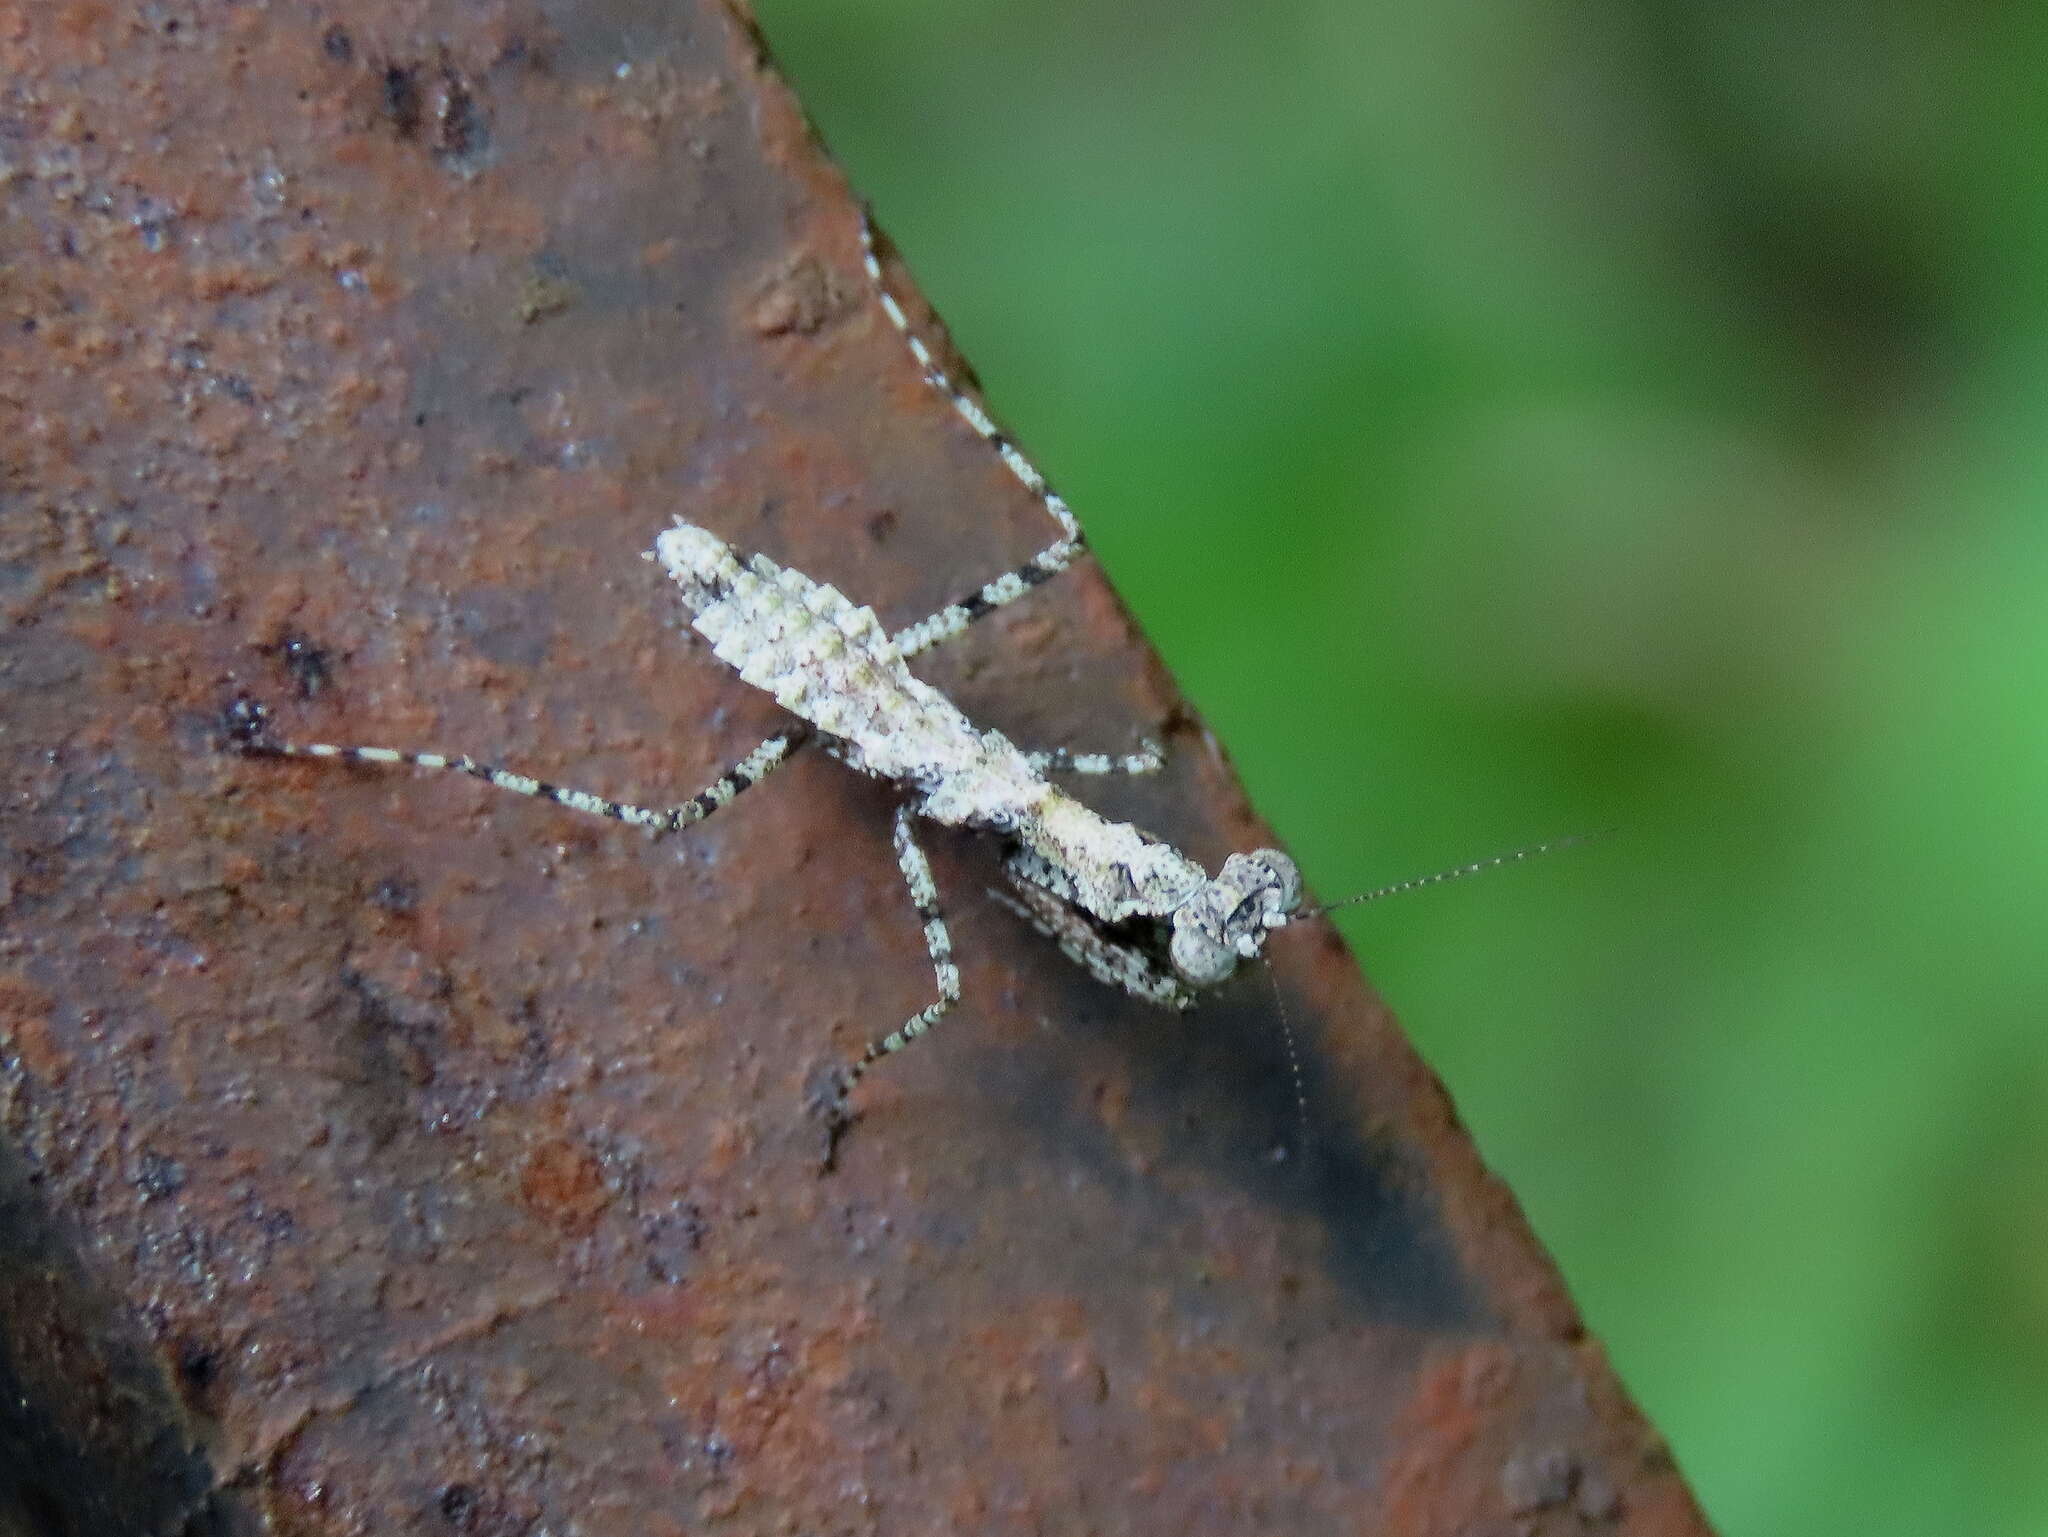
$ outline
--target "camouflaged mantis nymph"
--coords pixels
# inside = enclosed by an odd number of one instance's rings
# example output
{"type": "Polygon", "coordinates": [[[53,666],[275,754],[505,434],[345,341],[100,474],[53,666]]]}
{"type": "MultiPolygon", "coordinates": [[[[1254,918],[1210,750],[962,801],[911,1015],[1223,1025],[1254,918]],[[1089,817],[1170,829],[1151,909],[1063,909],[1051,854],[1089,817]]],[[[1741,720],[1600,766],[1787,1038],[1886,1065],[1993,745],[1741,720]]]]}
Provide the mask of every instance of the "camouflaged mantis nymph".
{"type": "MultiPolygon", "coordinates": [[[[960,1000],[960,980],[929,865],[913,833],[918,817],[1003,838],[1011,906],[1094,976],[1154,1005],[1181,1010],[1262,950],[1270,932],[1305,916],[1295,862],[1273,848],[1231,854],[1214,875],[1163,840],[1098,814],[1052,781],[1052,773],[1145,773],[1160,767],[1157,747],[1121,756],[1024,751],[995,730],[978,727],[948,698],[912,674],[908,662],[1065,569],[1083,552],[1086,540],[1070,508],[974,400],[952,385],[884,281],[871,225],[863,221],[861,254],[880,303],[927,379],[1043,505],[1059,536],[1031,560],[892,636],[870,608],[759,553],[743,559],[710,530],[679,520],[658,534],[648,555],[674,581],[697,629],[743,681],[770,694],[795,719],[691,798],[665,808],[627,804],[457,755],[377,747],[275,742],[263,732],[260,707],[246,712],[238,735],[250,753],[457,771],[518,793],[666,834],[703,820],[773,771],[811,736],[848,766],[903,788],[893,830],[898,863],[923,927],[937,988],[937,999],[867,1046],[839,1077],[842,1098],[873,1064],[926,1032],[960,1000]]],[[[1350,900],[1366,900],[1541,852],[1534,848],[1350,900]]]]}

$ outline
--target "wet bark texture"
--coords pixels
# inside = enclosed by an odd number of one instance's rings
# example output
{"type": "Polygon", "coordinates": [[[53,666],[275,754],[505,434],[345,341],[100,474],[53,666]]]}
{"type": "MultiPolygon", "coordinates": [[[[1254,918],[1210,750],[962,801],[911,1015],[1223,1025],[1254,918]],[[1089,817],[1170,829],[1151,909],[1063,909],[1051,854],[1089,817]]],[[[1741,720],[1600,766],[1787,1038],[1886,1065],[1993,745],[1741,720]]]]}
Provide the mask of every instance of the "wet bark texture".
{"type": "MultiPolygon", "coordinates": [[[[223,711],[260,698],[285,736],[468,751],[574,784],[661,803],[694,791],[777,724],[777,711],[711,659],[641,550],[679,512],[910,621],[1046,543],[1043,512],[918,376],[861,277],[855,202],[743,17],[711,0],[334,0],[324,4],[0,2],[0,835],[0,1532],[45,1533],[1698,1532],[1701,1518],[1516,1212],[1333,934],[1305,925],[1272,947],[1307,1072],[1311,1139],[1304,1156],[1272,989],[1255,973],[1178,1019],[1104,991],[987,897],[995,849],[934,831],[968,999],[931,1040],[876,1072],[832,1174],[810,1097],[826,1069],[930,998],[931,974],[887,844],[891,793],[812,751],[705,825],[665,842],[456,779],[243,759],[220,749],[223,711]]],[[[1169,770],[1088,794],[1208,860],[1265,840],[1229,769],[1088,561],[919,665],[974,714],[1025,742],[1114,750],[1163,739],[1169,770]]]]}

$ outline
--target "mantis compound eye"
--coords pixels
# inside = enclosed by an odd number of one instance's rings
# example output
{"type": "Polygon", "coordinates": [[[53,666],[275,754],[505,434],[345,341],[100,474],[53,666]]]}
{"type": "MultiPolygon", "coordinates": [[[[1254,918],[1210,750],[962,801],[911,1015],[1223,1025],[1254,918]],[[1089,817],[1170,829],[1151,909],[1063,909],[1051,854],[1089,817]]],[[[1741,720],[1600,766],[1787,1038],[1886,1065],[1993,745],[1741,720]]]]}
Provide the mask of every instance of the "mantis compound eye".
{"type": "Polygon", "coordinates": [[[1239,960],[1257,956],[1269,931],[1285,924],[1301,902],[1301,884],[1298,868],[1288,856],[1273,849],[1229,856],[1217,877],[1198,890],[1174,912],[1170,955],[1176,970],[1191,983],[1210,986],[1230,976],[1239,960]]]}

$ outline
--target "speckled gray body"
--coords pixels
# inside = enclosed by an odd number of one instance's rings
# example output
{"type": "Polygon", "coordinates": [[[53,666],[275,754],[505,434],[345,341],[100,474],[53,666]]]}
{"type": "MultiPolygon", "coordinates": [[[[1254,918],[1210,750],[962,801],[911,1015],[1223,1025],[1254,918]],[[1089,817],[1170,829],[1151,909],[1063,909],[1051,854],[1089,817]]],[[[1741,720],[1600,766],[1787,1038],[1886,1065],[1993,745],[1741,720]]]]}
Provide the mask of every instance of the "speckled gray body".
{"type": "MultiPolygon", "coordinates": [[[[1194,860],[1127,823],[1108,820],[1050,782],[1027,754],[997,731],[977,727],[946,697],[916,677],[876,616],[830,587],[758,554],[743,562],[710,531],[680,522],[657,539],[655,556],[674,579],[718,657],[792,713],[824,731],[847,764],[913,790],[917,812],[937,822],[992,831],[1016,843],[1007,867],[1014,878],[1047,891],[1105,926],[1143,917],[1170,922],[1172,965],[1185,985],[1210,985],[1227,977],[1298,905],[1301,885],[1292,860],[1274,850],[1232,856],[1215,880],[1194,860]]],[[[1131,989],[1160,1003],[1185,1004],[1187,991],[1131,989]]],[[[1034,918],[1051,911],[1034,902],[1034,918]]]]}

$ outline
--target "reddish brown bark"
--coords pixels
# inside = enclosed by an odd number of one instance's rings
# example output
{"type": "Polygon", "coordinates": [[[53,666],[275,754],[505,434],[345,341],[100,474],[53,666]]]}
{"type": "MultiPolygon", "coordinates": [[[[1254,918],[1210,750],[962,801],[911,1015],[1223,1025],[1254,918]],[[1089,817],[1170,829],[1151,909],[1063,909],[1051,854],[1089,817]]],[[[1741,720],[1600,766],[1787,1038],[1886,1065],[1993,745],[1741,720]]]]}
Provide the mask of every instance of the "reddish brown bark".
{"type": "MultiPolygon", "coordinates": [[[[240,759],[218,748],[223,709],[256,695],[288,735],[462,750],[649,801],[686,795],[775,724],[776,712],[707,656],[639,551],[680,511],[909,621],[1043,544],[1043,514],[918,378],[860,278],[854,203],[745,23],[710,1],[124,5],[0,3],[0,664],[7,780],[1,893],[0,1490],[21,1530],[373,1532],[1699,1532],[1700,1516],[1517,1214],[1333,934],[1304,927],[1273,947],[1308,1069],[1312,1146],[1294,1158],[1294,1095],[1266,984],[1247,977],[1186,1020],[1159,1016],[1098,988],[983,895],[994,851],[972,838],[932,837],[969,1000],[930,1042],[876,1073],[837,1172],[821,1178],[811,1092],[825,1068],[928,999],[930,975],[887,848],[888,791],[812,754],[689,835],[663,843],[461,782],[240,759]]],[[[1166,774],[1089,793],[1212,862],[1264,832],[1095,569],[1086,563],[923,664],[969,711],[1025,741],[1117,749],[1156,735],[1175,755],[1166,774]]]]}

